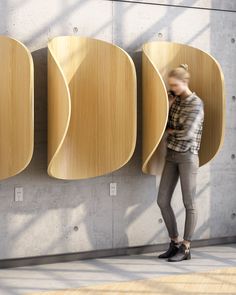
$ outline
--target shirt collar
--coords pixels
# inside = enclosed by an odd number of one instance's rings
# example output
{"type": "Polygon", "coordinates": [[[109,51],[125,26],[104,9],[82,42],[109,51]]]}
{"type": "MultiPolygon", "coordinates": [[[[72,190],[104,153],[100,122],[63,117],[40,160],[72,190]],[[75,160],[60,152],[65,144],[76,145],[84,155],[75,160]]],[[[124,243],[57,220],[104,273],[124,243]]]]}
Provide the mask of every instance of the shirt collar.
{"type": "Polygon", "coordinates": [[[196,95],[195,91],[194,93],[193,91],[192,94],[191,94],[185,98],[183,99],[180,98],[180,96],[177,96],[179,100],[184,102],[185,101],[190,101],[194,95],[196,95]]]}

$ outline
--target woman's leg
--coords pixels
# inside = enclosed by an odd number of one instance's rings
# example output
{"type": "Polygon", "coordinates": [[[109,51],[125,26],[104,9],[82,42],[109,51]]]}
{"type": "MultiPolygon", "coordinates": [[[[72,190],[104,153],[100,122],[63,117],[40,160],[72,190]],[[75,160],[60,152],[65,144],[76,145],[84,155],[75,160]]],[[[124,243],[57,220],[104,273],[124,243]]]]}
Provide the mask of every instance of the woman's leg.
{"type": "Polygon", "coordinates": [[[188,248],[192,240],[192,237],[196,226],[198,214],[196,206],[195,198],[196,194],[196,186],[197,176],[199,164],[199,159],[198,155],[194,154],[190,155],[187,160],[183,158],[183,160],[179,164],[179,169],[181,186],[183,201],[185,207],[186,213],[184,233],[183,239],[184,238],[183,242],[188,248]]]}
{"type": "Polygon", "coordinates": [[[171,206],[171,199],[179,177],[178,165],[174,162],[166,160],[165,163],[162,173],[158,192],[157,203],[160,208],[162,215],[164,221],[171,239],[177,241],[178,239],[178,232],[176,220],[173,210],[171,206]]]}

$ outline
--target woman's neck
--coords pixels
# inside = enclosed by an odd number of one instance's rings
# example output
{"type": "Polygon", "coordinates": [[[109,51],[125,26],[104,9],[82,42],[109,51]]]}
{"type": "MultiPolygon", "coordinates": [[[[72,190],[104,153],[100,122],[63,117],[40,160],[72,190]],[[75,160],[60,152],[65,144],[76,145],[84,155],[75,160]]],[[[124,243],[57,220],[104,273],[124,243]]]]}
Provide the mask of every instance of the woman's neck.
{"type": "Polygon", "coordinates": [[[185,90],[182,94],[181,92],[180,97],[182,99],[184,99],[190,96],[193,92],[189,89],[185,90]]]}

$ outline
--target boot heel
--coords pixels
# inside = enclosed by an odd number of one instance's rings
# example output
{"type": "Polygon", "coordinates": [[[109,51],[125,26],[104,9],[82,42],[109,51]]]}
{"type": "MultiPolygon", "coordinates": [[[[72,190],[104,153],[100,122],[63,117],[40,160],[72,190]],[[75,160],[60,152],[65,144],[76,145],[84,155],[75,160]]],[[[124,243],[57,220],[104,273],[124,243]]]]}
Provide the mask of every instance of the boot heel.
{"type": "Polygon", "coordinates": [[[186,257],[186,261],[187,260],[191,259],[191,254],[190,251],[186,257]]]}

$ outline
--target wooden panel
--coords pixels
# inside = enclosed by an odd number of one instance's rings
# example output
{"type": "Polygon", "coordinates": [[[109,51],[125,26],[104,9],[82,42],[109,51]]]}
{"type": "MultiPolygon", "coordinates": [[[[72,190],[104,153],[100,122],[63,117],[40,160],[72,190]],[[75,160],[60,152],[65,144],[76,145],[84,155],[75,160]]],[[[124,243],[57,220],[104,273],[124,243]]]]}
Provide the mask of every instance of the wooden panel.
{"type": "Polygon", "coordinates": [[[34,126],[34,111],[33,88],[33,63],[31,54],[25,46],[17,40],[4,36],[0,36],[0,79],[1,83],[0,90],[0,170],[0,179],[2,180],[15,175],[25,169],[32,157],[33,150],[34,126]]]}
{"type": "Polygon", "coordinates": [[[128,162],[134,151],[136,143],[137,108],[136,71],[132,60],[128,54],[120,48],[107,42],[91,38],[72,36],[61,36],[51,40],[48,45],[48,174],[53,177],[63,179],[80,179],[104,175],[120,168],[128,162]]]}
{"type": "Polygon", "coordinates": [[[199,152],[199,166],[206,164],[214,158],[219,151],[223,144],[225,129],[225,95],[224,76],[221,67],[214,57],[207,53],[197,48],[182,44],[163,41],[156,41],[143,44],[143,143],[143,157],[142,172],[150,174],[158,174],[162,171],[166,146],[166,140],[167,132],[165,132],[166,123],[168,118],[167,106],[168,102],[167,93],[168,86],[167,81],[167,75],[170,70],[178,66],[182,63],[188,63],[189,69],[191,76],[189,87],[193,91],[203,100],[205,114],[201,146],[199,152]]]}
{"type": "Polygon", "coordinates": [[[144,48],[142,55],[142,76],[143,82],[142,89],[143,93],[142,108],[143,117],[142,126],[143,134],[142,163],[142,172],[149,174],[158,174],[159,170],[159,165],[163,158],[162,153],[159,147],[160,141],[163,136],[167,122],[168,116],[168,98],[167,93],[164,82],[156,66],[149,57],[144,48]]]}

